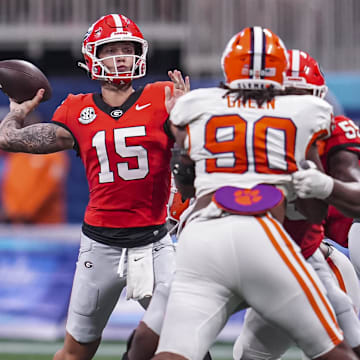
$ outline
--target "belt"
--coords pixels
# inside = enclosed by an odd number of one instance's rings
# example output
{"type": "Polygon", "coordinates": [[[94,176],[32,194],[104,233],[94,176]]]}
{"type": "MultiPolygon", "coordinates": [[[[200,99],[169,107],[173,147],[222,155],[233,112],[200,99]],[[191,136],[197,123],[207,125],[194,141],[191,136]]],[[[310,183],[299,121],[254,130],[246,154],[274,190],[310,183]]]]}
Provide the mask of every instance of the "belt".
{"type": "MultiPolygon", "coordinates": [[[[211,192],[202,196],[196,200],[193,210],[189,213],[188,218],[193,214],[198,211],[203,209],[209,205],[212,200],[213,196],[215,192],[211,192]]],[[[274,218],[278,220],[279,222],[283,223],[285,215],[285,201],[284,201],[279,204],[270,210],[270,212],[274,218]]],[[[255,216],[263,216],[267,213],[265,211],[264,213],[258,214],[255,216]]]]}

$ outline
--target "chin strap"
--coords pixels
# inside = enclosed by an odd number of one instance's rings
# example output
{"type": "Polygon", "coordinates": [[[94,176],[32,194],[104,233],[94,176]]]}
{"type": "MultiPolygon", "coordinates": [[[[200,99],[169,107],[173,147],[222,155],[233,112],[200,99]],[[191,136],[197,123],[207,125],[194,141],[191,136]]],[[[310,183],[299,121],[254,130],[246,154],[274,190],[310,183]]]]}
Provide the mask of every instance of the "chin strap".
{"type": "Polygon", "coordinates": [[[88,73],[89,71],[89,69],[87,65],[86,64],[79,61],[78,63],[77,61],[77,66],[78,66],[83,69],[87,71],[88,73]]]}
{"type": "Polygon", "coordinates": [[[91,80],[92,78],[92,77],[89,69],[87,65],[86,64],[79,61],[78,63],[77,61],[77,66],[86,71],[86,73],[91,80]]]}

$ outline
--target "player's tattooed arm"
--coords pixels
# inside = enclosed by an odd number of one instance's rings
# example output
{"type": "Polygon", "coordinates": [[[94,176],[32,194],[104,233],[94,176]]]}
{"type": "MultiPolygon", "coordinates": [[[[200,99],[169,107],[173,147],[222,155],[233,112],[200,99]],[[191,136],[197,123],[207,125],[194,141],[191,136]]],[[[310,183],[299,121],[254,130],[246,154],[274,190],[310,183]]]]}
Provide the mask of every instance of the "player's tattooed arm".
{"type": "Polygon", "coordinates": [[[73,148],[74,144],[74,140],[70,132],[63,128],[55,124],[49,123],[40,123],[31,125],[23,128],[24,114],[20,111],[10,111],[5,117],[0,124],[0,149],[11,152],[21,152],[41,154],[50,153],[73,148]]]}
{"type": "Polygon", "coordinates": [[[0,149],[11,152],[21,152],[41,154],[50,153],[73,148],[74,144],[74,140],[71,133],[65,129],[55,124],[47,123],[39,123],[24,127],[24,122],[27,117],[39,104],[43,97],[44,89],[39,89],[33,99],[21,103],[17,103],[12,99],[10,99],[10,111],[0,123],[0,149]]]}

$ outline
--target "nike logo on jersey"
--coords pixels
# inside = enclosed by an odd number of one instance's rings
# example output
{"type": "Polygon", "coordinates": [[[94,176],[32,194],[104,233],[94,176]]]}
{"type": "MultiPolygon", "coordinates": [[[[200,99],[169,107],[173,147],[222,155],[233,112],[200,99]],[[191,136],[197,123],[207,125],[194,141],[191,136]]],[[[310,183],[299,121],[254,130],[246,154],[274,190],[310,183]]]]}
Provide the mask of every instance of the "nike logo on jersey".
{"type": "Polygon", "coordinates": [[[144,258],[144,255],[143,257],[135,258],[134,259],[135,263],[136,262],[144,258]]]}
{"type": "Polygon", "coordinates": [[[136,104],[135,109],[139,111],[144,109],[150,106],[151,104],[152,103],[148,103],[144,105],[142,105],[136,104]]]}

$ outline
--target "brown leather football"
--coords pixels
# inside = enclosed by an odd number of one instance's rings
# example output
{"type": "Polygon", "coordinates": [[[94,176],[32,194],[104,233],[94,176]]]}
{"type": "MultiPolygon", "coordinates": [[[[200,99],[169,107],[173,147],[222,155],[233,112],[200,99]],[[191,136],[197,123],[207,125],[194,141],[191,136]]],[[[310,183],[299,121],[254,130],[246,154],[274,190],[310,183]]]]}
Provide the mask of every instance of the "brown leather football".
{"type": "Polygon", "coordinates": [[[47,78],[40,69],[28,61],[16,59],[6,60],[0,61],[0,83],[1,89],[8,97],[13,99],[19,103],[31,99],[35,96],[38,89],[44,88],[45,92],[42,101],[50,99],[52,92],[51,86],[47,78]]]}

